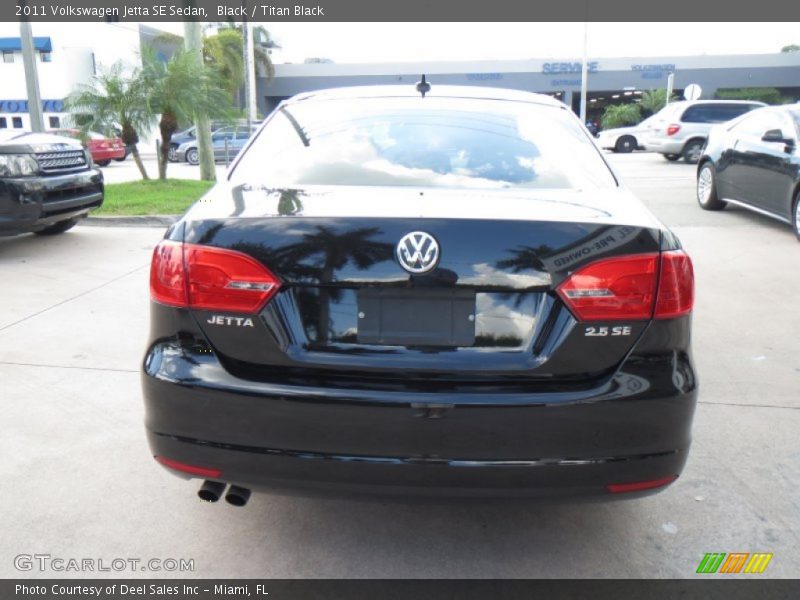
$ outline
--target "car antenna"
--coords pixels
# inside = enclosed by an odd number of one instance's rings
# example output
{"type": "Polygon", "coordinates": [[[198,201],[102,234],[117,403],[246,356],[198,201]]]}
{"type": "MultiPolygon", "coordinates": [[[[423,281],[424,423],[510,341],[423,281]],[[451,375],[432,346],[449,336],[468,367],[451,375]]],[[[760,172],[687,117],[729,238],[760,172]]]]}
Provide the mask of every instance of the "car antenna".
{"type": "Polygon", "coordinates": [[[426,75],[422,74],[420,81],[416,83],[416,89],[421,95],[424,98],[427,92],[430,92],[431,86],[426,80],[426,75]]]}

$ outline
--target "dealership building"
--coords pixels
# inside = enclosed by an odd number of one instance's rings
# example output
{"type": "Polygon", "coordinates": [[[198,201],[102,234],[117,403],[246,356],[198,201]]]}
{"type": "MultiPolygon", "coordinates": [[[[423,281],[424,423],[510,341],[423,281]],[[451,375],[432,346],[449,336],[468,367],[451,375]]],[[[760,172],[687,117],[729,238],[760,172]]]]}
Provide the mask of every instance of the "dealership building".
{"type": "MultiPolygon", "coordinates": [[[[64,100],[77,87],[91,83],[93,77],[102,67],[108,67],[119,59],[128,64],[138,60],[142,40],[160,33],[152,28],[128,24],[88,23],[33,23],[35,57],[46,128],[57,128],[69,125],[69,116],[65,109],[64,100]]],[[[31,126],[28,109],[27,90],[18,23],[0,23],[0,129],[14,129],[29,130],[31,126]]]]}
{"type": "MultiPolygon", "coordinates": [[[[580,97],[582,64],[579,59],[533,59],[527,60],[365,64],[338,64],[326,62],[276,65],[274,79],[270,82],[259,80],[259,108],[265,115],[283,99],[299,93],[333,87],[384,84],[414,84],[423,72],[434,87],[438,84],[488,86],[543,93],[559,98],[578,112],[580,97]]],[[[800,99],[800,52],[774,54],[592,59],[588,60],[588,116],[595,119],[608,104],[635,100],[643,91],[666,87],[668,75],[674,73],[673,89],[680,95],[688,84],[699,84],[703,90],[701,98],[713,98],[719,90],[735,88],[778,88],[784,97],[795,101],[800,99]]]]}

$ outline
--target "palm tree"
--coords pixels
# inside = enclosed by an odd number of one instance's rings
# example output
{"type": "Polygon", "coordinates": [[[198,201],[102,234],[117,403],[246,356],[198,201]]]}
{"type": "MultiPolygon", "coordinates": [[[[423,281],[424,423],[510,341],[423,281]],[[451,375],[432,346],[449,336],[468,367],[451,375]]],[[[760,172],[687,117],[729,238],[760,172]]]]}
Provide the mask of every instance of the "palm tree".
{"type": "Polygon", "coordinates": [[[232,112],[230,106],[231,98],[218,74],[204,65],[197,63],[191,53],[181,50],[177,51],[170,60],[165,62],[159,58],[151,48],[145,47],[142,55],[143,63],[142,78],[147,88],[147,100],[148,110],[154,114],[160,114],[159,127],[161,138],[158,160],[160,180],[166,178],[170,143],[172,136],[178,129],[180,122],[193,121],[197,114],[204,114],[210,117],[229,118],[232,112]]]}
{"type": "MultiPolygon", "coordinates": [[[[240,106],[240,91],[245,82],[244,41],[241,25],[235,25],[228,23],[220,24],[216,34],[204,38],[203,53],[206,63],[218,71],[225,81],[228,89],[235,98],[236,105],[240,106]]],[[[254,38],[263,40],[258,44],[254,44],[254,61],[256,66],[257,74],[271,81],[274,77],[274,67],[267,49],[271,44],[268,33],[261,25],[253,28],[254,38]]]]}
{"type": "Polygon", "coordinates": [[[139,140],[139,131],[149,129],[156,120],[156,115],[150,109],[146,99],[146,88],[140,69],[134,69],[128,76],[124,75],[125,68],[121,62],[117,62],[109,69],[93,77],[90,84],[82,84],[68,96],[66,105],[74,120],[85,131],[92,129],[106,130],[117,125],[121,128],[121,139],[130,150],[143,179],[149,179],[136,145],[139,140]]]}
{"type": "Polygon", "coordinates": [[[244,83],[245,73],[242,35],[237,29],[220,29],[217,34],[204,39],[203,46],[203,53],[206,63],[216,69],[226,83],[227,89],[235,99],[235,103],[239,107],[240,100],[239,96],[241,87],[244,83]]]}
{"type": "MultiPolygon", "coordinates": [[[[666,89],[661,88],[661,89],[650,90],[643,92],[639,105],[647,115],[654,114],[663,108],[666,104],[666,89]]],[[[673,94],[669,101],[677,100],[677,95],[673,94]]]]}

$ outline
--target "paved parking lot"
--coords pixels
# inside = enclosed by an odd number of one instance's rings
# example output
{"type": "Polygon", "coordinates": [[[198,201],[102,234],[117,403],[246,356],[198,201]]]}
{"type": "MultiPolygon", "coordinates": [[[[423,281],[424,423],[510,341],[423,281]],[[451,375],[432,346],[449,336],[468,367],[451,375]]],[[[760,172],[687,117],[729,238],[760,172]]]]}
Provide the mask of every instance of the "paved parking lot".
{"type": "MultiPolygon", "coordinates": [[[[197,577],[691,577],[705,552],[772,552],[775,556],[763,576],[798,578],[800,550],[800,310],[799,245],[788,227],[740,209],[708,214],[697,207],[693,195],[693,166],[666,162],[657,155],[609,156],[632,189],[679,235],[694,259],[697,279],[694,344],[701,390],[689,463],[681,479],[664,493],[647,499],[605,504],[463,505],[453,506],[254,496],[246,508],[202,504],[195,498],[196,484],[175,479],[153,463],[145,442],[138,372],[147,330],[147,279],[150,250],[163,233],[160,229],[80,227],[58,238],[28,236],[0,239],[0,364],[2,431],[0,443],[2,493],[0,577],[40,575],[15,571],[12,557],[22,553],[45,553],[64,558],[163,558],[194,558],[197,577]]],[[[160,575],[141,572],[111,573],[124,577],[160,575]]],[[[81,575],[49,572],[46,576],[81,575]]]]}
{"type": "MultiPolygon", "coordinates": [[[[125,161],[119,162],[113,161],[107,166],[102,168],[106,183],[118,183],[137,180],[141,179],[141,175],[132,157],[129,156],[125,161]]],[[[183,162],[169,163],[167,170],[168,178],[200,180],[200,167],[183,162]]],[[[155,153],[143,153],[142,160],[149,177],[153,179],[158,178],[158,168],[155,153]]],[[[217,163],[216,168],[218,180],[224,175],[227,166],[223,163],[217,163]]]]}

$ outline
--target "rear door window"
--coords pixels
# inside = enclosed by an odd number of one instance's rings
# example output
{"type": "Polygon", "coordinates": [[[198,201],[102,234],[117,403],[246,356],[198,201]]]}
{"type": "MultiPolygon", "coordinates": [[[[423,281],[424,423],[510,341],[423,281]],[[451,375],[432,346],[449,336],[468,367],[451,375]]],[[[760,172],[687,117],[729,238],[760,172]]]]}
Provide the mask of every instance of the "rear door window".
{"type": "Polygon", "coordinates": [[[726,104],[699,104],[693,105],[686,109],[681,118],[681,121],[687,123],[723,123],[740,116],[757,106],[748,104],[726,104]]]}
{"type": "Polygon", "coordinates": [[[767,131],[774,130],[780,130],[784,137],[793,137],[794,133],[789,123],[778,113],[772,110],[765,110],[756,112],[740,121],[730,130],[742,139],[743,137],[760,139],[767,131]]]}

